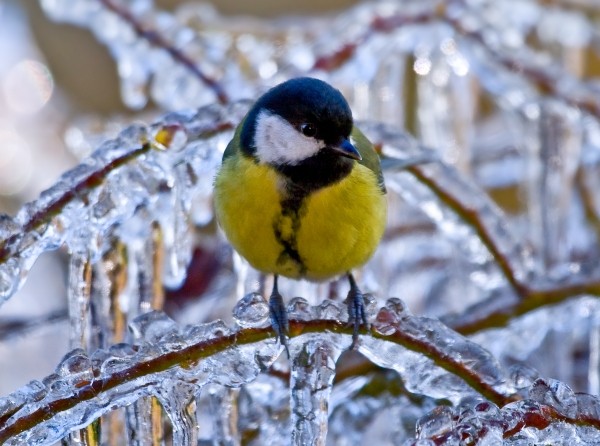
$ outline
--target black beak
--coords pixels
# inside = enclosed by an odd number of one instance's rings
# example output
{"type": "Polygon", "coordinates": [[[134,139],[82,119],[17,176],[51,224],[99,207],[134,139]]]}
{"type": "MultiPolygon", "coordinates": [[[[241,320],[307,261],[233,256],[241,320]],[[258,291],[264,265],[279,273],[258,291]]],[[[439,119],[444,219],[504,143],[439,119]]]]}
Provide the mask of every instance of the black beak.
{"type": "Polygon", "coordinates": [[[344,139],[339,145],[329,147],[331,150],[342,156],[360,161],[362,158],[359,152],[356,148],[348,139],[344,139]]]}

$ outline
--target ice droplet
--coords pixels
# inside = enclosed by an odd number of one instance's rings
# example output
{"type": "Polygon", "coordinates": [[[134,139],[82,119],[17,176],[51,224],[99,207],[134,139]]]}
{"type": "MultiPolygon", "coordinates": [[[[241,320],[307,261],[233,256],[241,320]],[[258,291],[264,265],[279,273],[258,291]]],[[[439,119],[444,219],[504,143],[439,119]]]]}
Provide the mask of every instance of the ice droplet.
{"type": "Polygon", "coordinates": [[[11,257],[0,264],[0,303],[2,303],[11,297],[16,291],[18,289],[21,278],[21,266],[18,257],[11,257]]]}
{"type": "Polygon", "coordinates": [[[340,305],[340,304],[329,299],[324,299],[316,308],[317,315],[320,319],[329,320],[341,320],[342,315],[346,311],[340,305]]]}
{"type": "Polygon", "coordinates": [[[101,374],[106,375],[117,372],[126,368],[130,365],[130,360],[139,349],[134,349],[130,344],[120,343],[111,346],[108,351],[98,350],[92,355],[92,361],[95,367],[101,371],[101,374]]]}
{"type": "Polygon", "coordinates": [[[559,412],[564,415],[572,418],[576,416],[577,412],[577,400],[575,394],[568,385],[557,380],[551,379],[544,380],[540,378],[534,382],[529,391],[529,395],[531,399],[540,403],[553,407],[559,412]]]}
{"type": "Polygon", "coordinates": [[[48,396],[53,399],[57,399],[64,398],[71,396],[75,389],[70,385],[71,383],[68,378],[63,379],[63,376],[56,373],[54,373],[44,378],[43,384],[48,388],[49,392],[48,396]]]}
{"type": "Polygon", "coordinates": [[[88,355],[80,347],[66,354],[56,368],[56,372],[62,379],[75,387],[90,383],[94,377],[94,373],[92,367],[92,362],[88,355]]]}
{"type": "Polygon", "coordinates": [[[576,393],[577,405],[577,410],[579,417],[586,419],[600,419],[600,399],[598,396],[581,393],[576,393]]]}
{"type": "Polygon", "coordinates": [[[524,389],[528,389],[532,386],[534,382],[539,376],[539,372],[536,370],[524,364],[514,364],[509,370],[510,378],[515,389],[520,390],[524,389]]]}
{"type": "Polygon", "coordinates": [[[25,399],[22,394],[16,393],[12,393],[7,396],[0,398],[0,420],[4,420],[9,418],[15,413],[26,403],[25,399]]]}
{"type": "Polygon", "coordinates": [[[157,344],[163,339],[174,335],[179,336],[179,326],[170,318],[165,313],[158,311],[152,311],[143,314],[134,319],[129,326],[131,332],[136,340],[142,340],[152,344],[157,344]]]}
{"type": "Polygon", "coordinates": [[[261,294],[253,292],[246,295],[237,303],[233,310],[233,316],[236,322],[240,327],[247,328],[262,327],[269,323],[269,307],[265,298],[261,294]]]}
{"type": "Polygon", "coordinates": [[[195,325],[191,325],[184,327],[182,336],[189,343],[193,343],[200,342],[204,340],[210,340],[219,337],[223,337],[231,335],[233,332],[223,320],[217,320],[210,323],[195,325]]]}
{"type": "Polygon", "coordinates": [[[419,438],[425,438],[438,436],[452,429],[454,425],[453,421],[454,415],[453,410],[449,407],[445,406],[441,406],[436,408],[431,412],[418,420],[416,427],[416,433],[419,438]]]}
{"type": "Polygon", "coordinates": [[[41,401],[45,396],[47,392],[46,386],[41,382],[37,380],[32,380],[19,391],[26,397],[28,402],[34,402],[41,401]]]}
{"type": "Polygon", "coordinates": [[[384,307],[380,308],[373,324],[373,327],[375,331],[385,336],[393,335],[398,329],[399,319],[405,315],[410,315],[406,306],[403,301],[397,298],[389,298],[384,307]]]}
{"type": "Polygon", "coordinates": [[[308,321],[314,319],[316,316],[315,312],[313,308],[308,302],[305,298],[299,297],[293,297],[288,306],[288,318],[301,321],[308,321]]]}
{"type": "Polygon", "coordinates": [[[0,214],[0,247],[4,246],[9,239],[19,233],[21,229],[19,224],[11,217],[5,214],[0,214]]]}

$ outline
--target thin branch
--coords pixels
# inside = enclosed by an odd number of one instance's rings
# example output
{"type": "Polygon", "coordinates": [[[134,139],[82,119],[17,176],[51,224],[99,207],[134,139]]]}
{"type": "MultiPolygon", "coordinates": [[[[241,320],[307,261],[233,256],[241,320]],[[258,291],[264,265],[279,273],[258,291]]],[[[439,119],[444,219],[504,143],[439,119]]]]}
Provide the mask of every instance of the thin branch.
{"type": "Polygon", "coordinates": [[[406,169],[434,193],[435,193],[442,202],[451,209],[466,223],[474,229],[480,239],[495,259],[505,277],[519,296],[524,297],[528,294],[527,286],[519,281],[509,259],[503,254],[500,248],[496,244],[489,230],[479,214],[467,204],[464,202],[467,197],[456,197],[439,185],[435,178],[426,174],[422,167],[417,165],[409,167],[406,169]]]}
{"type": "Polygon", "coordinates": [[[61,309],[34,318],[28,317],[16,318],[18,317],[0,319],[0,342],[3,342],[26,334],[26,333],[58,323],[68,321],[68,313],[66,309],[61,309]]]}
{"type": "MultiPolygon", "coordinates": [[[[114,159],[84,178],[68,190],[29,217],[22,227],[20,232],[4,240],[0,239],[0,264],[6,262],[10,257],[18,254],[18,246],[23,234],[34,230],[50,222],[53,218],[61,213],[66,206],[74,200],[82,197],[101,185],[111,173],[150,151],[154,146],[154,142],[144,142],[139,148],[133,149],[125,154],[114,159]]],[[[232,123],[226,122],[217,122],[213,127],[204,129],[198,134],[193,137],[206,138],[232,128],[232,123]]],[[[181,127],[175,126],[165,126],[163,134],[159,136],[166,141],[156,141],[160,143],[165,142],[167,148],[169,133],[181,127]]]]}
{"type": "MultiPolygon", "coordinates": [[[[256,343],[275,336],[273,329],[269,327],[243,329],[232,334],[196,343],[177,351],[172,351],[151,359],[137,363],[101,378],[96,378],[86,386],[72,389],[73,393],[68,396],[50,401],[33,411],[18,418],[11,424],[7,424],[8,418],[16,412],[4,417],[0,425],[0,444],[15,436],[28,430],[60,413],[73,408],[83,402],[92,400],[125,383],[150,375],[165,371],[176,366],[189,367],[199,361],[236,346],[256,343]]],[[[519,398],[514,395],[506,395],[499,392],[475,372],[439,348],[419,337],[397,330],[394,334],[387,336],[378,333],[372,329],[368,332],[364,327],[361,331],[363,336],[368,336],[397,344],[426,356],[432,360],[436,365],[461,378],[476,391],[495,404],[502,406],[519,398]]],[[[314,320],[310,321],[290,321],[290,333],[292,338],[308,333],[322,333],[329,332],[341,334],[352,335],[353,328],[347,324],[331,320],[314,320]]],[[[600,425],[600,421],[593,420],[600,425]]]]}
{"type": "Polygon", "coordinates": [[[231,101],[225,91],[218,81],[205,74],[198,66],[195,61],[188,57],[184,52],[177,48],[156,30],[148,28],[137,19],[130,11],[111,0],[98,0],[103,6],[117,15],[131,26],[138,36],[146,40],[152,45],[165,51],[178,63],[185,67],[203,83],[213,91],[221,104],[227,104],[231,101]]]}
{"type": "MultiPolygon", "coordinates": [[[[459,18],[455,18],[446,14],[443,18],[445,22],[452,26],[456,32],[478,44],[500,65],[510,71],[520,74],[530,82],[535,85],[541,94],[549,95],[561,100],[567,104],[584,111],[600,119],[600,101],[597,100],[597,95],[591,92],[583,97],[577,97],[572,94],[572,88],[570,92],[561,91],[560,86],[563,80],[569,79],[572,76],[558,66],[554,66],[552,72],[547,71],[542,68],[532,64],[527,60],[515,58],[507,52],[501,52],[493,48],[488,45],[483,32],[470,30],[463,25],[459,18]]],[[[463,0],[452,0],[456,3],[466,7],[463,0]]]]}
{"type": "Polygon", "coordinates": [[[59,214],[70,202],[102,184],[106,178],[111,172],[148,152],[152,147],[151,143],[145,143],[138,148],[131,151],[120,157],[116,158],[82,180],[55,200],[51,201],[47,206],[30,216],[28,220],[23,225],[21,233],[15,235],[5,240],[0,240],[0,263],[6,262],[11,255],[16,255],[15,247],[23,233],[29,232],[50,222],[52,218],[59,214]]]}
{"type": "Polygon", "coordinates": [[[561,303],[569,299],[584,295],[600,296],[600,280],[592,281],[566,285],[562,287],[543,289],[526,289],[526,295],[516,303],[512,304],[506,305],[501,309],[495,310],[483,316],[470,320],[468,316],[469,308],[453,322],[447,322],[448,325],[456,331],[464,335],[470,335],[482,330],[507,326],[514,319],[525,314],[541,308],[561,303]]]}
{"type": "MultiPolygon", "coordinates": [[[[468,225],[475,230],[479,238],[493,256],[504,276],[519,298],[517,302],[505,306],[501,309],[495,309],[486,315],[470,320],[468,309],[453,322],[449,323],[452,328],[462,334],[469,335],[481,330],[506,326],[513,319],[540,308],[549,305],[558,304],[572,298],[582,295],[600,296],[600,280],[596,278],[566,285],[550,284],[546,287],[532,286],[518,279],[509,258],[504,254],[492,236],[490,231],[482,217],[465,202],[465,197],[459,197],[454,195],[440,185],[436,178],[427,174],[421,165],[406,168],[409,172],[430,189],[443,203],[451,209],[468,225]]],[[[480,304],[475,305],[480,308],[480,304]]]]}
{"type": "Polygon", "coordinates": [[[390,17],[375,17],[370,24],[364,33],[358,37],[355,41],[346,43],[342,47],[331,53],[317,58],[311,70],[333,71],[339,68],[353,58],[358,48],[373,36],[378,33],[387,33],[403,26],[422,23],[426,23],[441,17],[440,12],[442,11],[441,7],[420,14],[412,15],[394,15],[390,17]]]}
{"type": "MultiPolygon", "coordinates": [[[[514,57],[510,54],[501,52],[488,45],[482,32],[471,30],[464,26],[458,18],[451,17],[447,12],[447,3],[441,2],[437,7],[423,14],[409,15],[396,14],[385,17],[378,17],[374,18],[365,32],[352,42],[345,43],[342,47],[330,54],[317,59],[312,69],[317,70],[333,71],[350,61],[355,55],[358,48],[378,33],[389,33],[409,24],[432,22],[439,19],[451,26],[457,33],[481,46],[499,65],[512,72],[518,73],[538,88],[541,94],[551,95],[572,106],[585,111],[594,116],[600,118],[600,103],[597,99],[598,94],[589,94],[578,97],[574,95],[572,91],[560,91],[561,79],[568,79],[570,75],[557,67],[553,67],[552,73],[525,61],[514,57]]],[[[462,0],[453,0],[453,2],[466,8],[462,0]]]]}

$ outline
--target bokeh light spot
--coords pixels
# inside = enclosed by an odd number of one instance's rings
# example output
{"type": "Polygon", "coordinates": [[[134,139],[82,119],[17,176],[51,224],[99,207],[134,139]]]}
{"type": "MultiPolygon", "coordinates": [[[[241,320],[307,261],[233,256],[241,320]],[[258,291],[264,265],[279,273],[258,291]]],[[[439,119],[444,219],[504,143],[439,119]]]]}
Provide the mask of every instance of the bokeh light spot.
{"type": "Polygon", "coordinates": [[[2,85],[7,104],[10,108],[19,113],[28,114],[36,113],[46,105],[52,95],[54,88],[54,82],[51,73],[45,65],[35,60],[22,60],[13,66],[4,77],[2,85]]]}

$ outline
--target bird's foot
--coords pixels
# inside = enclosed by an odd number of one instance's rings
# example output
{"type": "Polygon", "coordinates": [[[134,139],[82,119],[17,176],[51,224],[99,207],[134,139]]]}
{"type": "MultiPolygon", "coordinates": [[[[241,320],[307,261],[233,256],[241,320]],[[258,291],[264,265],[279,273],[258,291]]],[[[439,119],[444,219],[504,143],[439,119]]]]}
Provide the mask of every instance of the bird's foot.
{"type": "Polygon", "coordinates": [[[362,323],[369,330],[369,326],[365,306],[365,301],[364,296],[356,284],[352,276],[350,276],[350,290],[347,297],[346,302],[348,309],[348,313],[349,317],[348,322],[353,328],[352,343],[349,350],[355,350],[358,345],[358,341],[359,331],[362,323]]]}
{"type": "Polygon", "coordinates": [[[269,300],[269,305],[271,324],[279,340],[284,347],[286,351],[289,360],[290,356],[288,341],[289,325],[287,313],[282,297],[276,289],[274,289],[269,300]]]}

